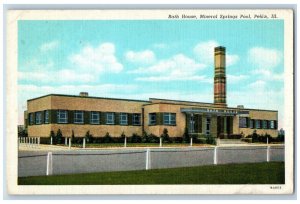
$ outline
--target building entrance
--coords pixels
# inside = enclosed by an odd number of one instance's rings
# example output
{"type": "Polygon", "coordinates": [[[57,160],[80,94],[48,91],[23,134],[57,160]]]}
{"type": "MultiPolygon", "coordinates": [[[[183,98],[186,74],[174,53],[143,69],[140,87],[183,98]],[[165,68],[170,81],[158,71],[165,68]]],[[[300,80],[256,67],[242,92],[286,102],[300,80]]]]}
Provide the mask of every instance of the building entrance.
{"type": "Polygon", "coordinates": [[[223,138],[228,138],[228,134],[229,135],[233,133],[233,117],[229,116],[218,116],[217,119],[217,137],[222,139],[223,138]]]}

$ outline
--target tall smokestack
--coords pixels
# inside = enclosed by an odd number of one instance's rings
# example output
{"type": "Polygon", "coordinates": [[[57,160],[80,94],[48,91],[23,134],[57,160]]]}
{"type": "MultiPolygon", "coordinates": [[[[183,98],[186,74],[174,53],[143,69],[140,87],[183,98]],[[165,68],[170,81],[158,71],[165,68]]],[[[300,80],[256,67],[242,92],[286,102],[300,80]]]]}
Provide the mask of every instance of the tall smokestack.
{"type": "Polygon", "coordinates": [[[225,61],[226,55],[226,48],[221,46],[217,47],[215,47],[214,52],[215,73],[214,80],[214,104],[216,105],[223,106],[227,106],[226,101],[226,69],[225,71],[226,63],[226,59],[225,61]]]}

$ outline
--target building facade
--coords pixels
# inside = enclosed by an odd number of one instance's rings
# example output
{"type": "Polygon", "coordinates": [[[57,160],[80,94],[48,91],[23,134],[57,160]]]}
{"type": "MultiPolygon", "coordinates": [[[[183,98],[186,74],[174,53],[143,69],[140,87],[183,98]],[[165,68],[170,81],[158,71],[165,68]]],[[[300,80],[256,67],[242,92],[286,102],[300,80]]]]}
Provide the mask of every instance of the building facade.
{"type": "Polygon", "coordinates": [[[162,134],[164,129],[167,128],[170,137],[182,137],[186,128],[191,135],[203,136],[208,135],[215,137],[226,137],[233,134],[241,134],[245,136],[252,134],[255,129],[258,134],[268,134],[273,137],[277,137],[278,111],[253,109],[247,109],[242,106],[234,107],[228,107],[226,101],[226,63],[225,59],[226,49],[223,47],[215,47],[215,54],[214,103],[208,103],[184,101],[150,98],[148,101],[94,97],[90,97],[87,93],[83,92],[78,95],[69,95],[51,94],[28,100],[27,103],[27,109],[24,114],[24,122],[30,137],[49,137],[51,131],[57,132],[60,128],[64,137],[84,137],[88,131],[95,137],[103,137],[107,132],[114,137],[119,137],[123,132],[126,136],[130,136],[135,133],[141,136],[144,131],[159,136],[162,134]]]}

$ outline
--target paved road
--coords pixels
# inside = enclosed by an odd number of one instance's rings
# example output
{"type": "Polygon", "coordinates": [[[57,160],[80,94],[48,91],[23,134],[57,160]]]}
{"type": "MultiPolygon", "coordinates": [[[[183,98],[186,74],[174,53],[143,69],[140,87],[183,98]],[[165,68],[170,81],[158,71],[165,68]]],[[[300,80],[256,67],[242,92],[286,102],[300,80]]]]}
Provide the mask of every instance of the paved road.
{"type": "MultiPolygon", "coordinates": [[[[54,175],[63,174],[98,172],[137,170],[141,170],[146,168],[147,154],[147,149],[143,148],[127,148],[125,149],[118,149],[110,150],[106,149],[100,150],[69,150],[65,151],[57,150],[52,151],[52,169],[54,175]]],[[[237,163],[262,162],[267,161],[267,150],[266,146],[236,146],[232,147],[218,147],[216,158],[214,147],[170,148],[150,148],[150,153],[148,159],[148,167],[152,169],[197,166],[214,164],[214,159],[216,159],[218,164],[237,163]]],[[[20,177],[29,176],[46,175],[47,161],[47,155],[48,151],[19,151],[19,163],[18,168],[20,177]]],[[[284,161],[284,146],[272,146],[270,148],[269,155],[270,161],[284,161]]]]}

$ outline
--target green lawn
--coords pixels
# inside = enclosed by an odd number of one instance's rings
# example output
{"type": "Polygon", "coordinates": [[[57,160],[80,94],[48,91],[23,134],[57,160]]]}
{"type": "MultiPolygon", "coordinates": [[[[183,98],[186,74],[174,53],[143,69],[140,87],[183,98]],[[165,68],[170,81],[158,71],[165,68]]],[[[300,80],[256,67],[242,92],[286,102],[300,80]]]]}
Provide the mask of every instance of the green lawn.
{"type": "Polygon", "coordinates": [[[57,176],[49,176],[23,177],[18,179],[18,185],[83,185],[112,184],[284,184],[284,162],[271,162],[269,163],[239,164],[232,164],[212,166],[188,167],[184,168],[162,169],[133,171],[92,173],[86,174],[61,175],[57,176]]]}

